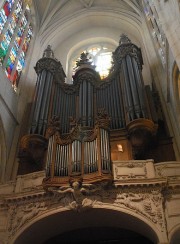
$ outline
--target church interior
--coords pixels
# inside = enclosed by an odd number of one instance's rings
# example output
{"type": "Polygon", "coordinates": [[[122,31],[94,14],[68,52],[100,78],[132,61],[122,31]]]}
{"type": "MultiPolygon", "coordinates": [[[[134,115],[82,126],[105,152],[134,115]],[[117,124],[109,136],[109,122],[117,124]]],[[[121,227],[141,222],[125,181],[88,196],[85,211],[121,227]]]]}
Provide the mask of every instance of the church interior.
{"type": "Polygon", "coordinates": [[[100,244],[120,243],[159,244],[180,244],[180,71],[180,0],[5,0],[0,3],[0,243],[5,244],[95,243],[100,244]]]}

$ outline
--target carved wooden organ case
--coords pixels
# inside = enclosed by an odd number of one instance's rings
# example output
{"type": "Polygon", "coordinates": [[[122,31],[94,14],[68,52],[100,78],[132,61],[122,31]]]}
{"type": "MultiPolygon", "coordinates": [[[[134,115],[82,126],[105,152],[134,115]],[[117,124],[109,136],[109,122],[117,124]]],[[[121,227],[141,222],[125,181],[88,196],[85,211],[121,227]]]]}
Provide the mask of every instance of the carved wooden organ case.
{"type": "Polygon", "coordinates": [[[19,154],[20,162],[28,161],[33,164],[39,165],[46,170],[46,177],[43,182],[46,187],[67,184],[71,178],[81,178],[84,182],[91,183],[93,182],[112,179],[111,160],[117,160],[144,159],[144,152],[148,151],[148,146],[151,139],[156,133],[158,127],[157,120],[158,120],[149,87],[145,87],[142,78],[142,68],[143,62],[140,49],[136,45],[132,44],[127,36],[122,35],[120,40],[119,45],[113,54],[113,64],[109,76],[102,80],[85,53],[81,53],[81,59],[77,63],[77,69],[73,79],[73,84],[69,84],[65,83],[65,74],[60,62],[56,60],[50,46],[45,50],[43,56],[37,63],[35,69],[38,77],[34,101],[32,108],[31,121],[29,133],[21,138],[19,154]],[[121,157],[116,147],[119,142],[122,146],[125,154],[121,157]]]}

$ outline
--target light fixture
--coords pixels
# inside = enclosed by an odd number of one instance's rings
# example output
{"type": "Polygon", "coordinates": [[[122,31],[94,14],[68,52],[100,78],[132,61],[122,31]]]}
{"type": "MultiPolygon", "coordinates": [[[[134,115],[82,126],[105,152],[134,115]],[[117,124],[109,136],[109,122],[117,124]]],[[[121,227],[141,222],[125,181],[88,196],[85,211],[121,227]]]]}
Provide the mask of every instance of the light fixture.
{"type": "Polygon", "coordinates": [[[123,152],[123,148],[121,144],[117,144],[117,147],[119,152],[123,152]]]}

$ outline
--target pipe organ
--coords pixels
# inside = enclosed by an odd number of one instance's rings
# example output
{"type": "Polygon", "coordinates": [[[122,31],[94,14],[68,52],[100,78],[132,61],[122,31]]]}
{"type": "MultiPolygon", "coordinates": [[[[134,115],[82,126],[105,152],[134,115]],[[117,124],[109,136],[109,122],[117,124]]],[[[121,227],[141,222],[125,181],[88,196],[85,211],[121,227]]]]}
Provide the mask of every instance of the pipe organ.
{"type": "Polygon", "coordinates": [[[101,115],[105,118],[100,118],[100,114],[97,118],[98,122],[95,121],[95,127],[85,127],[78,124],[72,129],[70,133],[63,134],[53,125],[57,123],[58,118],[54,117],[51,121],[51,123],[47,130],[46,136],[48,139],[48,144],[46,160],[45,166],[46,170],[46,179],[44,179],[44,183],[47,187],[52,185],[56,186],[60,184],[66,184],[69,180],[71,178],[83,177],[83,182],[90,182],[102,180],[111,180],[111,164],[110,153],[109,134],[109,130],[107,125],[109,124],[109,117],[101,111],[101,115]]]}
{"type": "Polygon", "coordinates": [[[37,83],[35,95],[32,108],[31,122],[29,134],[24,136],[21,141],[19,157],[21,162],[23,152],[26,152],[25,157],[31,154],[31,158],[35,161],[38,153],[33,153],[30,149],[36,138],[42,143],[38,150],[42,152],[41,163],[46,171],[46,177],[43,182],[46,187],[63,185],[68,183],[71,178],[81,178],[84,182],[91,183],[93,182],[112,179],[111,166],[111,159],[116,160],[118,153],[115,149],[114,144],[122,143],[127,150],[121,150],[125,155],[123,159],[146,159],[149,143],[156,133],[158,129],[158,118],[155,112],[153,101],[150,90],[144,86],[142,75],[142,68],[143,62],[140,49],[130,41],[126,35],[122,35],[120,39],[119,45],[113,54],[113,63],[108,77],[102,80],[91,63],[88,58],[88,54],[82,52],[80,60],[77,63],[76,73],[73,77],[73,84],[69,84],[65,83],[65,74],[59,61],[55,58],[50,46],[45,50],[43,56],[37,63],[35,69],[37,73],[37,83]]]}

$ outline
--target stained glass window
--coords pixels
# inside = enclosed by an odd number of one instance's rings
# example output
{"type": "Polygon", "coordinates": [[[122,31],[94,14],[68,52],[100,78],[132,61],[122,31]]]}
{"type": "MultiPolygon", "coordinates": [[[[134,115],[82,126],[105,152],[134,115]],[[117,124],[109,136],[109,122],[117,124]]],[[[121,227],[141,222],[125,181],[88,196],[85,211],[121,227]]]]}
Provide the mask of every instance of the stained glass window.
{"type": "Polygon", "coordinates": [[[19,82],[20,76],[25,66],[25,59],[31,39],[33,33],[32,29],[32,25],[30,22],[31,17],[30,14],[30,9],[29,5],[24,3],[24,1],[20,0],[6,0],[0,12],[0,32],[1,36],[0,43],[0,64],[4,67],[7,78],[11,81],[14,88],[16,90],[19,82]]]}
{"type": "Polygon", "coordinates": [[[10,14],[11,13],[14,2],[14,0],[9,0],[5,1],[5,2],[2,9],[0,11],[0,34],[1,34],[3,29],[8,17],[10,14]]]}

